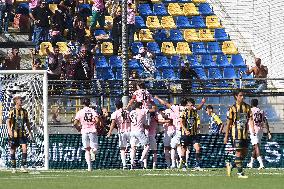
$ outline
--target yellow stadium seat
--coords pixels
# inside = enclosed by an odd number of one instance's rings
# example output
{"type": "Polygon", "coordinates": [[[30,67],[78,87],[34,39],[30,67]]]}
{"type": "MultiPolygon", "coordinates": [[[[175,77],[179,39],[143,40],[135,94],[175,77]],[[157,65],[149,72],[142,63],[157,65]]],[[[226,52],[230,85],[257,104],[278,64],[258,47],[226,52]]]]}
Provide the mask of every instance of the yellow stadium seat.
{"type": "Polygon", "coordinates": [[[200,29],[199,32],[199,39],[202,41],[207,41],[205,42],[210,41],[215,41],[214,35],[213,34],[210,29],[200,29]]]}
{"type": "Polygon", "coordinates": [[[91,34],[89,29],[85,29],[85,34],[86,32],[85,36],[87,37],[91,36],[89,35],[91,34]]]}
{"type": "MultiPolygon", "coordinates": [[[[110,16],[105,16],[105,24],[104,28],[108,30],[110,30],[112,28],[113,18],[110,16]]],[[[98,22],[97,21],[96,28],[99,28],[100,27],[98,22]]]]}
{"type": "Polygon", "coordinates": [[[206,3],[206,0],[192,0],[193,3],[206,3]]]}
{"type": "Polygon", "coordinates": [[[184,32],[184,39],[188,42],[193,42],[200,41],[200,40],[197,33],[195,29],[185,29],[184,32]]]}
{"type": "Polygon", "coordinates": [[[182,55],[187,55],[192,54],[191,49],[190,51],[189,44],[186,42],[178,42],[177,44],[176,53],[182,55]]]}
{"type": "Polygon", "coordinates": [[[167,29],[172,29],[176,28],[176,25],[172,16],[163,16],[161,20],[161,24],[162,28],[167,29]]]}
{"type": "Polygon", "coordinates": [[[45,48],[46,44],[47,45],[49,50],[52,52],[53,51],[52,44],[49,42],[42,42],[40,45],[39,55],[42,56],[46,56],[47,54],[45,48]]]}
{"type": "Polygon", "coordinates": [[[139,39],[137,33],[135,31],[134,36],[134,41],[139,41],[139,39]]]}
{"type": "Polygon", "coordinates": [[[101,45],[101,50],[102,54],[107,55],[112,55],[113,53],[113,44],[110,42],[103,42],[101,45]]]}
{"type": "Polygon", "coordinates": [[[183,9],[184,15],[188,16],[199,15],[199,12],[196,7],[193,3],[185,3],[183,9]]]}
{"type": "Polygon", "coordinates": [[[56,10],[58,10],[57,4],[49,4],[49,8],[54,14],[56,10]]]}
{"type": "Polygon", "coordinates": [[[148,28],[150,29],[161,28],[161,25],[157,16],[148,16],[146,22],[147,29],[148,28]]]}
{"type": "Polygon", "coordinates": [[[222,45],[222,50],[224,54],[238,54],[238,51],[236,47],[232,41],[224,41],[222,45]]]}
{"type": "Polygon", "coordinates": [[[206,19],[206,26],[209,28],[222,28],[222,26],[217,16],[213,15],[211,16],[207,16],[206,19]]]}
{"type": "Polygon", "coordinates": [[[177,3],[169,3],[168,8],[168,13],[173,16],[178,16],[183,15],[183,12],[179,4],[177,3]]]}
{"type": "Polygon", "coordinates": [[[166,55],[175,55],[176,53],[175,48],[172,42],[164,42],[162,43],[161,52],[164,53],[166,55]]]}
{"type": "Polygon", "coordinates": [[[139,40],[145,42],[150,42],[154,41],[152,34],[152,32],[148,29],[141,29],[139,32],[139,40]]]}
{"type": "Polygon", "coordinates": [[[64,54],[68,51],[67,43],[65,42],[58,42],[55,44],[59,46],[59,48],[60,52],[64,54]]]}

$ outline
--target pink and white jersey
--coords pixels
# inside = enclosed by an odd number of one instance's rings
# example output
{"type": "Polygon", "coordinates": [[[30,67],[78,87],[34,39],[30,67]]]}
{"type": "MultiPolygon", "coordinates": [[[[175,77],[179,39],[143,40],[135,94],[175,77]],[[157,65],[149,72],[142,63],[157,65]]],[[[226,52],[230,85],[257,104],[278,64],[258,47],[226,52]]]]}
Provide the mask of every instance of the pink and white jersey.
{"type": "MultiPolygon", "coordinates": [[[[255,107],[251,108],[251,109],[253,117],[254,127],[255,132],[257,132],[263,129],[263,127],[265,119],[264,111],[259,109],[258,107],[255,107]]],[[[250,132],[252,132],[251,129],[250,127],[250,132]]]]}
{"type": "Polygon", "coordinates": [[[155,116],[151,116],[150,126],[149,129],[147,129],[145,133],[149,136],[154,136],[156,135],[156,131],[158,124],[158,115],[159,114],[155,113],[155,116]]]}
{"type": "Polygon", "coordinates": [[[141,102],[143,103],[142,108],[144,109],[148,109],[148,107],[154,100],[152,96],[147,90],[143,89],[138,89],[140,90],[136,90],[133,94],[132,99],[133,99],[137,102],[141,102]]]}
{"type": "MultiPolygon", "coordinates": [[[[173,123],[165,123],[164,126],[164,131],[170,133],[174,133],[176,129],[173,123]]],[[[172,119],[173,120],[175,119],[175,115],[173,111],[170,109],[166,109],[165,111],[165,115],[166,115],[168,119],[172,119]]]]}
{"type": "Polygon", "coordinates": [[[80,121],[82,127],[81,132],[82,134],[89,133],[95,133],[97,132],[95,120],[95,117],[98,117],[98,115],[94,109],[88,107],[84,107],[84,108],[77,112],[76,116],[75,117],[76,120],[80,121]]]}
{"type": "Polygon", "coordinates": [[[115,122],[118,128],[118,131],[119,133],[130,132],[131,124],[130,118],[129,115],[129,111],[121,109],[120,109],[118,110],[117,110],[111,114],[111,120],[115,120],[115,122]]]}
{"type": "Polygon", "coordinates": [[[173,105],[172,104],[171,109],[173,113],[173,118],[172,116],[173,122],[173,123],[177,131],[181,130],[180,129],[180,113],[184,111],[185,107],[178,105],[173,105]]]}
{"type": "Polygon", "coordinates": [[[144,125],[146,124],[147,118],[146,120],[147,116],[148,110],[144,109],[135,109],[137,110],[133,110],[130,112],[131,128],[131,132],[144,132],[145,128],[144,130],[144,125]]]}

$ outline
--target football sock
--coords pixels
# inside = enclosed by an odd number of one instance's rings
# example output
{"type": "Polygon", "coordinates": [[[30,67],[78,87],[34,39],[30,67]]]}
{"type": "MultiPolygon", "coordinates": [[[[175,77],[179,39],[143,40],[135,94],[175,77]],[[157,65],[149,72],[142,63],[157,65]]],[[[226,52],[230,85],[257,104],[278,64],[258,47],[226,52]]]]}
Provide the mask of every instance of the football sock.
{"type": "Polygon", "coordinates": [[[170,160],[170,154],[168,150],[165,150],[165,159],[167,166],[168,167],[169,167],[171,163],[170,160]]]}
{"type": "Polygon", "coordinates": [[[11,158],[12,168],[16,168],[16,163],[15,154],[11,154],[11,158]]]}
{"type": "Polygon", "coordinates": [[[155,168],[157,163],[157,153],[153,153],[153,168],[155,168]]]}
{"type": "Polygon", "coordinates": [[[125,150],[121,150],[121,158],[123,166],[124,168],[126,165],[126,159],[125,150]]]}
{"type": "Polygon", "coordinates": [[[196,163],[197,168],[198,167],[200,163],[201,157],[200,158],[200,153],[195,153],[196,163]]]}
{"type": "Polygon", "coordinates": [[[235,158],[235,162],[238,172],[238,173],[242,173],[243,169],[242,164],[242,158],[241,157],[237,157],[235,158]]]}
{"type": "Polygon", "coordinates": [[[27,159],[27,153],[22,153],[22,161],[21,165],[24,166],[26,165],[27,159]]]}
{"type": "Polygon", "coordinates": [[[260,165],[260,167],[261,167],[265,166],[263,165],[263,161],[261,156],[258,156],[257,159],[260,165]]]}
{"type": "Polygon", "coordinates": [[[171,155],[172,167],[175,167],[176,165],[176,160],[175,156],[176,154],[176,150],[175,149],[171,149],[171,155]]]}
{"type": "Polygon", "coordinates": [[[134,165],[135,151],[136,150],[131,149],[130,153],[131,165],[134,165]]]}
{"type": "Polygon", "coordinates": [[[87,163],[88,167],[88,170],[91,169],[91,156],[90,151],[86,150],[85,153],[85,159],[87,163]]]}

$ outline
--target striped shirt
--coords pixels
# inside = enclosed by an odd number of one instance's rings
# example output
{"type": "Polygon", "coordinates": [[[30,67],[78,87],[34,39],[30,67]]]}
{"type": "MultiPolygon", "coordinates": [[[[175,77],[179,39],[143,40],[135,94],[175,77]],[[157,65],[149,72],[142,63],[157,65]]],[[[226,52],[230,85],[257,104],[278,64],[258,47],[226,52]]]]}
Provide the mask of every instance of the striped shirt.
{"type": "Polygon", "coordinates": [[[22,108],[18,109],[15,108],[11,109],[9,113],[8,120],[11,120],[12,131],[14,139],[15,138],[19,138],[24,137],[26,136],[26,132],[25,127],[29,122],[28,118],[28,114],[27,110],[26,110],[22,108]]]}
{"type": "Polygon", "coordinates": [[[180,118],[184,121],[185,121],[185,126],[184,124],[185,130],[182,127],[181,130],[181,134],[184,135],[185,135],[185,132],[186,130],[188,131],[191,133],[189,134],[193,136],[198,134],[198,117],[197,110],[194,109],[190,110],[186,109],[185,111],[181,112],[180,118]]]}

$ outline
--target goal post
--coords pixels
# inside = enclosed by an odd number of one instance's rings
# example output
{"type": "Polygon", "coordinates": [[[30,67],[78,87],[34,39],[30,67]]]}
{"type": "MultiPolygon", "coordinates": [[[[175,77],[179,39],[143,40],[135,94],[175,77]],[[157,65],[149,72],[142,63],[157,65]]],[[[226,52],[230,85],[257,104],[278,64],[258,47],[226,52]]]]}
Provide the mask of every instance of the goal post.
{"type": "MultiPolygon", "coordinates": [[[[45,170],[49,170],[49,143],[48,120],[48,88],[47,71],[43,70],[0,70],[0,91],[4,97],[0,97],[2,106],[2,113],[1,117],[5,115],[9,110],[13,106],[11,101],[12,97],[11,91],[15,93],[13,90],[13,86],[18,85],[23,85],[24,89],[19,91],[24,94],[26,98],[24,102],[24,108],[27,107],[31,123],[34,127],[38,123],[37,134],[43,137],[43,141],[39,141],[43,147],[43,151],[40,152],[40,154],[35,154],[32,158],[39,158],[36,161],[42,156],[40,161],[43,161],[41,165],[41,169],[45,170]]],[[[3,122],[0,125],[2,125],[1,132],[5,132],[3,127],[6,123],[2,118],[3,122]]],[[[1,137],[6,136],[5,134],[1,133],[1,137]]]]}

